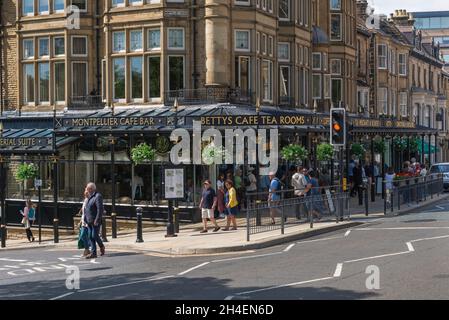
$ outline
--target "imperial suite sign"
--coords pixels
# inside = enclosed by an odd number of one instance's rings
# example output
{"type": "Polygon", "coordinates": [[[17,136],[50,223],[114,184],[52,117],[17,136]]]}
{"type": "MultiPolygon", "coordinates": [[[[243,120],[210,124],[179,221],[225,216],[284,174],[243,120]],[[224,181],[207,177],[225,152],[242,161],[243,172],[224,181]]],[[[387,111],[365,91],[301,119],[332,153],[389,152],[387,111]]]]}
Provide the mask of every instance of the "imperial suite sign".
{"type": "Polygon", "coordinates": [[[19,147],[26,148],[40,146],[44,147],[50,145],[51,143],[51,139],[47,138],[0,138],[0,148],[11,148],[9,147],[17,148],[21,148],[19,147]]]}

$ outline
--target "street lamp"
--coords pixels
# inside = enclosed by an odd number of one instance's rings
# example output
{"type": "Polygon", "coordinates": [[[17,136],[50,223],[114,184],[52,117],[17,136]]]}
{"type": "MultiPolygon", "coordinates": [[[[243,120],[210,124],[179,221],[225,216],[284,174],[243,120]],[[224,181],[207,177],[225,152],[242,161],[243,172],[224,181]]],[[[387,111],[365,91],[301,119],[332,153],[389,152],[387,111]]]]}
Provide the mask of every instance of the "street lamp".
{"type": "Polygon", "coordinates": [[[53,157],[52,156],[53,164],[53,180],[54,212],[53,226],[54,230],[54,243],[59,243],[59,230],[58,223],[59,225],[58,212],[58,179],[59,181],[58,172],[58,158],[56,152],[56,131],[55,133],[56,127],[56,104],[53,107],[53,137],[52,141],[53,157]]]}
{"type": "MultiPolygon", "coordinates": [[[[1,215],[1,246],[2,248],[6,247],[6,231],[7,233],[6,224],[6,215],[4,203],[5,194],[6,180],[6,176],[4,168],[4,160],[2,156],[0,154],[0,193],[1,215]]],[[[3,124],[4,123],[0,122],[0,138],[4,137],[3,136],[3,124]]]]}

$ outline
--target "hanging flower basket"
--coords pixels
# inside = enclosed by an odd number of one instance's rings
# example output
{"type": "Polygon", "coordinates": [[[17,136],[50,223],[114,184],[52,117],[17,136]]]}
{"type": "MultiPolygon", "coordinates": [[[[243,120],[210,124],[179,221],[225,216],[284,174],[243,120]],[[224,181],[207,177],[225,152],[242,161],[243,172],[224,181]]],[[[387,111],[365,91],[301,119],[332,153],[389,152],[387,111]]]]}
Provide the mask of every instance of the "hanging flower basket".
{"type": "Polygon", "coordinates": [[[210,143],[203,147],[202,154],[202,160],[205,165],[219,164],[215,161],[221,159],[221,163],[223,163],[223,160],[226,155],[226,153],[224,147],[220,147],[216,146],[212,143],[210,143]]]}
{"type": "Polygon", "coordinates": [[[131,149],[131,157],[134,164],[137,165],[147,162],[150,162],[154,160],[156,151],[149,145],[145,143],[142,143],[131,149]]]}
{"type": "Polygon", "coordinates": [[[393,139],[393,142],[394,146],[397,151],[403,151],[407,149],[407,140],[403,138],[397,137],[393,139]]]}
{"type": "Polygon", "coordinates": [[[281,155],[282,159],[283,159],[290,162],[297,162],[304,161],[308,156],[308,152],[303,146],[296,144],[291,144],[289,145],[284,147],[281,151],[281,155]]]}
{"type": "Polygon", "coordinates": [[[28,163],[24,163],[19,165],[17,171],[15,175],[17,181],[22,182],[32,179],[36,178],[38,175],[38,166],[32,163],[26,164],[28,163]]]}
{"type": "Polygon", "coordinates": [[[374,140],[374,151],[377,153],[381,154],[385,153],[386,149],[386,146],[384,141],[380,140],[374,140]]]}
{"type": "Polygon", "coordinates": [[[355,143],[353,145],[352,143],[351,150],[352,154],[359,158],[362,158],[364,155],[366,151],[362,144],[355,143]]]}
{"type": "Polygon", "coordinates": [[[334,149],[332,145],[328,143],[322,143],[317,146],[317,160],[320,161],[330,161],[333,157],[334,153],[334,149]]]}
{"type": "Polygon", "coordinates": [[[415,137],[415,138],[410,139],[410,145],[409,145],[411,153],[412,152],[417,152],[419,148],[420,140],[420,139],[415,137]]]}

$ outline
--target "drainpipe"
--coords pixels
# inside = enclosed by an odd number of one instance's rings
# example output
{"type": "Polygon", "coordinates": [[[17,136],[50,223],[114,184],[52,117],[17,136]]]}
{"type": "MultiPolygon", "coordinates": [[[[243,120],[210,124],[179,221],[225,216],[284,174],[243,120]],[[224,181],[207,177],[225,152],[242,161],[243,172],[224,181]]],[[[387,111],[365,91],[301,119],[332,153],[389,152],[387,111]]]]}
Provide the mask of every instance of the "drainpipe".
{"type": "Polygon", "coordinates": [[[0,0],[0,116],[3,116],[4,107],[3,88],[3,38],[4,40],[3,31],[3,27],[2,10],[3,2],[4,1],[0,0]]]}
{"type": "Polygon", "coordinates": [[[197,37],[196,26],[197,18],[196,16],[197,12],[196,8],[197,4],[196,0],[192,0],[191,12],[192,30],[192,45],[191,47],[193,60],[192,67],[192,83],[193,89],[197,89],[198,85],[198,75],[196,65],[196,53],[197,55],[196,44],[197,37]]]}
{"type": "Polygon", "coordinates": [[[101,0],[97,0],[96,3],[96,64],[97,72],[96,76],[97,80],[97,86],[96,90],[98,94],[101,92],[101,63],[99,46],[100,42],[100,21],[99,16],[100,18],[99,7],[99,1],[101,0]]]}

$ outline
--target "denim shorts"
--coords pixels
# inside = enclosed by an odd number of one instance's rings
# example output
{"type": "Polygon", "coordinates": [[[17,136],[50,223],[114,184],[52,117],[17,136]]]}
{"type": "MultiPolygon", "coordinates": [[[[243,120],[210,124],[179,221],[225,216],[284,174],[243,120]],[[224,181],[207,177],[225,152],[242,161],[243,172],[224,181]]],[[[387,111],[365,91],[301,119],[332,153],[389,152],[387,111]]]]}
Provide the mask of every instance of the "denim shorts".
{"type": "Polygon", "coordinates": [[[230,215],[237,216],[238,214],[238,207],[236,206],[232,208],[227,208],[226,212],[225,210],[225,215],[230,215]]]}

